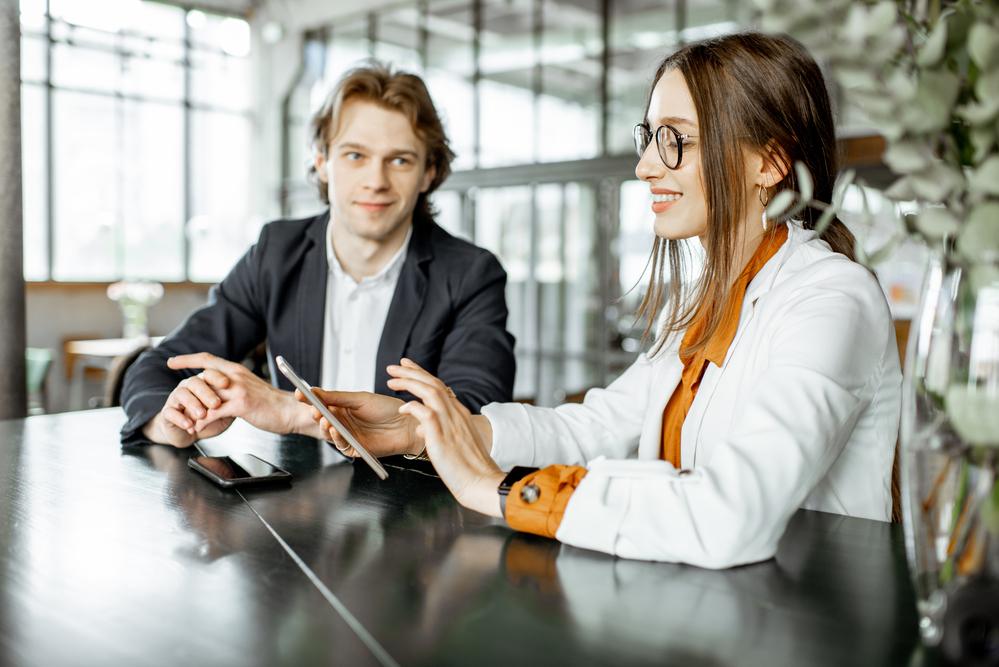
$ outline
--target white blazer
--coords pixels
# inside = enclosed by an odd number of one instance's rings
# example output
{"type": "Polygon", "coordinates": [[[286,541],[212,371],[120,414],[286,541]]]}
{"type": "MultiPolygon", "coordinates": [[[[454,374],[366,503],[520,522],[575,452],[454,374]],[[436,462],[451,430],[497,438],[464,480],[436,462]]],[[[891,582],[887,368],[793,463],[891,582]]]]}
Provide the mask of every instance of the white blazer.
{"type": "Polygon", "coordinates": [[[900,412],[901,374],[891,315],[879,283],[866,268],[835,252],[813,232],[789,223],[789,238],[748,285],[737,331],[721,368],[709,363],[681,431],[681,472],[660,458],[662,413],[680,378],[679,335],[653,359],[644,354],[607,388],[589,390],[583,403],[544,408],[515,404],[491,404],[482,409],[493,429],[492,457],[500,466],[568,464],[585,465],[589,471],[569,501],[556,538],[565,543],[631,558],[685,563],[718,569],[773,557],[788,520],[799,507],[887,521],[891,510],[890,478],[900,412]]]}

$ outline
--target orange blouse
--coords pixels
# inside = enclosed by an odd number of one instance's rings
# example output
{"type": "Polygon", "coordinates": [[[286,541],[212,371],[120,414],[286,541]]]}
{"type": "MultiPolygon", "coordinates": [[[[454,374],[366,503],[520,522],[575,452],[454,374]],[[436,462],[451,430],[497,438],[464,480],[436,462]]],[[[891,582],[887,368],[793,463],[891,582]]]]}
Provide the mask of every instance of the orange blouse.
{"type": "MultiPolygon", "coordinates": [[[[730,290],[719,326],[701,349],[689,354],[684,352],[690,342],[700,335],[706,325],[705,318],[698,314],[687,329],[682,340],[680,358],[683,365],[681,380],[664,409],[662,424],[662,457],[679,469],[681,460],[680,449],[682,426],[694,399],[708,362],[721,367],[737,330],[746,289],[758,272],[776,253],[788,238],[787,225],[779,225],[760,244],[730,290]]],[[[506,519],[511,528],[549,537],[555,536],[572,493],[586,474],[586,468],[579,466],[553,465],[528,475],[512,486],[506,502],[506,519]],[[521,489],[528,484],[535,484],[541,492],[534,503],[525,503],[520,496],[521,489]]]]}
{"type": "Polygon", "coordinates": [[[750,282],[786,241],[788,233],[786,225],[780,225],[773,233],[764,238],[743,270],[734,282],[727,298],[718,328],[698,351],[691,353],[687,352],[691,343],[702,334],[706,325],[705,309],[701,310],[687,329],[682,340],[679,357],[683,365],[681,380],[664,409],[662,424],[662,445],[661,458],[671,463],[676,469],[681,469],[681,430],[709,362],[721,368],[737,330],[746,290],[750,282]]]}

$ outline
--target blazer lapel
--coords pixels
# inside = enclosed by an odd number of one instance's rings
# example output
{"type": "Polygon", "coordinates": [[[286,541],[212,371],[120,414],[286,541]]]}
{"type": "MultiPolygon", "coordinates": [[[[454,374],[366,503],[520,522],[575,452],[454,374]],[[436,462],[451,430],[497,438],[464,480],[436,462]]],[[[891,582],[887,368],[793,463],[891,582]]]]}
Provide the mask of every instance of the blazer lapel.
{"type": "Polygon", "coordinates": [[[326,236],[329,218],[328,211],[312,225],[307,234],[311,244],[306,250],[303,262],[298,291],[297,320],[300,324],[298,328],[298,348],[295,352],[296,358],[288,360],[308,383],[317,384],[321,381],[321,361],[325,323],[325,307],[328,278],[328,264],[326,254],[326,236]]]}
{"type": "Polygon", "coordinates": [[[387,314],[376,358],[376,371],[374,389],[376,393],[391,393],[387,387],[388,375],[385,367],[390,364],[397,364],[402,356],[416,321],[424,307],[427,291],[427,264],[433,257],[431,238],[433,220],[414,219],[413,232],[405,261],[401,269],[394,294],[387,314]]]}

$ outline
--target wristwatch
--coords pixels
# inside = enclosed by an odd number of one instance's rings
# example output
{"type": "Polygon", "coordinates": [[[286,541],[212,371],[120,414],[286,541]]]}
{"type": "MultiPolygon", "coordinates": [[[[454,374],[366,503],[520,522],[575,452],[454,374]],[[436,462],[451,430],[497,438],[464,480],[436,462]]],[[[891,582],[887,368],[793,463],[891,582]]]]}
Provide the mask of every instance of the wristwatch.
{"type": "MultiPolygon", "coordinates": [[[[500,498],[501,512],[504,517],[506,513],[506,501],[512,487],[516,483],[528,475],[540,469],[535,467],[516,466],[511,469],[500,483],[497,489],[500,498]]],[[[524,487],[521,492],[521,499],[527,503],[533,503],[540,497],[540,491],[536,485],[530,484],[524,487]]]]}

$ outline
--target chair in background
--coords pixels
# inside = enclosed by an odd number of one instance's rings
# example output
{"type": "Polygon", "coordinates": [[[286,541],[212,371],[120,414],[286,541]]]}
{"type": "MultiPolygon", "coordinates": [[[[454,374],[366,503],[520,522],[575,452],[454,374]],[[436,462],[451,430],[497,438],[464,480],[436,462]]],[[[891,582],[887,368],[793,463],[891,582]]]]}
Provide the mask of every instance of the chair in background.
{"type": "Polygon", "coordinates": [[[53,359],[53,351],[46,348],[33,348],[29,347],[25,349],[26,367],[26,373],[28,400],[28,415],[44,414],[47,409],[47,378],[53,359]]]}

